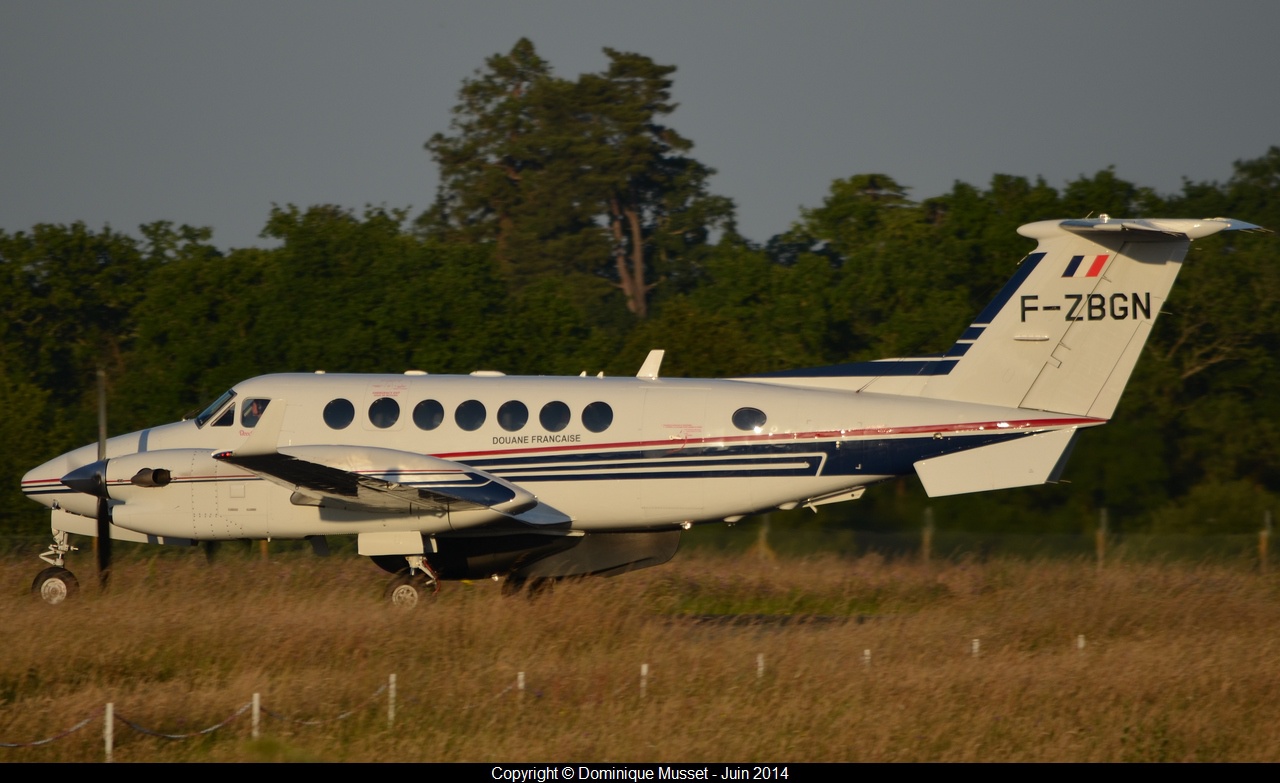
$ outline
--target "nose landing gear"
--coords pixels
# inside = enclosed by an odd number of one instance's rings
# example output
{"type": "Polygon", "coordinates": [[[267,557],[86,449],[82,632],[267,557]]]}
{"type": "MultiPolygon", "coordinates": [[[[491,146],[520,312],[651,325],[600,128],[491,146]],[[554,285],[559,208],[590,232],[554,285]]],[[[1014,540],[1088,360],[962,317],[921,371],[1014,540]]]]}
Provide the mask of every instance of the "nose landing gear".
{"type": "Polygon", "coordinates": [[[49,605],[57,605],[76,595],[79,590],[79,583],[72,572],[63,567],[66,554],[77,549],[70,545],[68,533],[60,530],[53,530],[54,541],[46,551],[40,554],[40,558],[51,566],[39,573],[33,582],[31,592],[49,605]]]}
{"type": "Polygon", "coordinates": [[[33,581],[31,592],[47,604],[54,605],[60,604],[77,593],[79,589],[78,581],[72,572],[59,566],[52,566],[41,571],[33,581]]]}

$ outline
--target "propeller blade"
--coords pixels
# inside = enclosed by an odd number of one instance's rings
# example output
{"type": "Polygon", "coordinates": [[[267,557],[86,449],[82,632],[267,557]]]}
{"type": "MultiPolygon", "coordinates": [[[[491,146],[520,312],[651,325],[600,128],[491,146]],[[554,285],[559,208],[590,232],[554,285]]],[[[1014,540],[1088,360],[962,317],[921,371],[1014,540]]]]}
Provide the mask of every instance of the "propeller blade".
{"type": "Polygon", "coordinates": [[[98,403],[98,458],[102,468],[101,477],[102,489],[97,506],[97,561],[100,587],[104,589],[108,586],[111,563],[110,508],[105,489],[106,473],[106,453],[107,427],[106,404],[106,373],[101,367],[97,369],[98,403]]]}
{"type": "Polygon", "coordinates": [[[111,544],[110,527],[111,521],[109,501],[106,497],[99,497],[97,505],[97,560],[99,581],[100,587],[105,589],[108,585],[111,563],[111,544]]]}

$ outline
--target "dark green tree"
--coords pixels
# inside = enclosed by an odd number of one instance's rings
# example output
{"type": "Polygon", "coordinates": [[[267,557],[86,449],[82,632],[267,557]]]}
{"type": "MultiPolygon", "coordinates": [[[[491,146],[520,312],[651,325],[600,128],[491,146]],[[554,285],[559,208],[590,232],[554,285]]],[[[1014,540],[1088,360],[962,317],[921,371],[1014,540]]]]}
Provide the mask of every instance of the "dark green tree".
{"type": "MultiPolygon", "coordinates": [[[[522,38],[508,54],[488,57],[485,67],[461,85],[449,135],[436,132],[425,145],[439,166],[440,180],[435,205],[417,220],[420,231],[443,240],[493,244],[495,261],[506,276],[517,278],[519,262],[539,240],[553,240],[557,226],[535,225],[529,216],[542,208],[535,200],[550,196],[559,202],[555,192],[538,181],[549,159],[559,151],[548,147],[547,94],[555,92],[559,81],[553,77],[549,64],[538,56],[531,41],[522,38]]],[[[574,215],[561,217],[574,224],[574,215]]]]}
{"type": "Polygon", "coordinates": [[[658,284],[655,275],[681,274],[680,260],[707,243],[710,230],[732,224],[733,205],[729,200],[708,194],[708,181],[714,171],[684,154],[692,149],[692,143],[663,122],[676,109],[670,94],[675,66],[658,65],[646,56],[605,48],[610,64],[604,73],[583,75],[574,89],[585,136],[578,156],[567,162],[577,170],[585,193],[602,210],[608,225],[612,269],[604,272],[623,291],[629,311],[642,318],[648,314],[648,293],[658,284]]]}
{"type": "Polygon", "coordinates": [[[930,221],[930,213],[906,196],[906,188],[884,174],[862,174],[834,182],[831,191],[820,207],[802,210],[802,219],[789,231],[787,243],[835,258],[840,271],[832,292],[833,333],[842,343],[836,350],[839,360],[900,356],[943,350],[974,313],[969,287],[972,277],[963,247],[930,221]]]}
{"type": "Polygon", "coordinates": [[[609,280],[621,291],[628,310],[641,319],[647,315],[649,294],[661,277],[682,277],[717,228],[732,226],[732,203],[707,191],[713,171],[685,154],[693,145],[664,122],[676,105],[669,100],[674,66],[662,66],[641,55],[605,49],[610,64],[604,72],[569,81],[555,77],[525,38],[507,55],[490,57],[485,70],[463,84],[454,114],[453,135],[437,134],[426,144],[441,169],[441,186],[435,206],[418,220],[419,228],[432,236],[493,244],[497,265],[517,288],[545,275],[589,274],[609,280]]]}

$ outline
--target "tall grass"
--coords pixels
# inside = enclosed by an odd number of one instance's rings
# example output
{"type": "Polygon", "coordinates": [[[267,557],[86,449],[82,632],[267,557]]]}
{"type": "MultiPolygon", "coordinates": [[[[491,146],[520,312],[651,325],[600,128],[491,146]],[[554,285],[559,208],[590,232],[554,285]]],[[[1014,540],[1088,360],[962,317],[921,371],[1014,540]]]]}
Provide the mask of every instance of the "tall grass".
{"type": "MultiPolygon", "coordinates": [[[[180,734],[217,723],[259,691],[266,707],[291,719],[328,721],[315,726],[267,717],[261,741],[250,739],[248,715],[199,740],[162,740],[116,727],[116,759],[130,761],[318,760],[323,761],[1280,761],[1280,582],[1238,563],[1174,564],[1004,560],[923,565],[874,557],[761,560],[749,556],[681,555],[669,566],[615,578],[563,583],[535,598],[503,598],[496,582],[446,583],[437,601],[409,612],[381,604],[385,575],[361,558],[288,555],[267,562],[232,554],[209,566],[196,554],[119,562],[110,592],[96,590],[88,557],[79,557],[85,588],[76,601],[49,608],[25,594],[36,565],[28,559],[0,559],[0,742],[46,737],[113,702],[118,714],[147,727],[180,734]],[[366,703],[392,672],[398,678],[398,719],[388,728],[385,695],[366,703]],[[651,673],[641,697],[638,673],[646,662],[651,673]],[[525,692],[514,689],[519,671],[526,674],[525,692]]],[[[40,748],[0,749],[3,761],[101,760],[101,720],[68,738],[40,748]]]]}

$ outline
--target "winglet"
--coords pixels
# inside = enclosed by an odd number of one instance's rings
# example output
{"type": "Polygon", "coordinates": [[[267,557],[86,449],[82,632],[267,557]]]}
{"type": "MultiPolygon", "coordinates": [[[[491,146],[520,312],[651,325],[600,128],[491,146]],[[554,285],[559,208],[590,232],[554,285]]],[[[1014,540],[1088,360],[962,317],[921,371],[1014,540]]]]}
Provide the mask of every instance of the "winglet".
{"type": "Polygon", "coordinates": [[[658,378],[660,367],[664,357],[665,351],[660,349],[655,349],[650,351],[643,364],[636,376],[638,378],[654,380],[658,378]]]}

